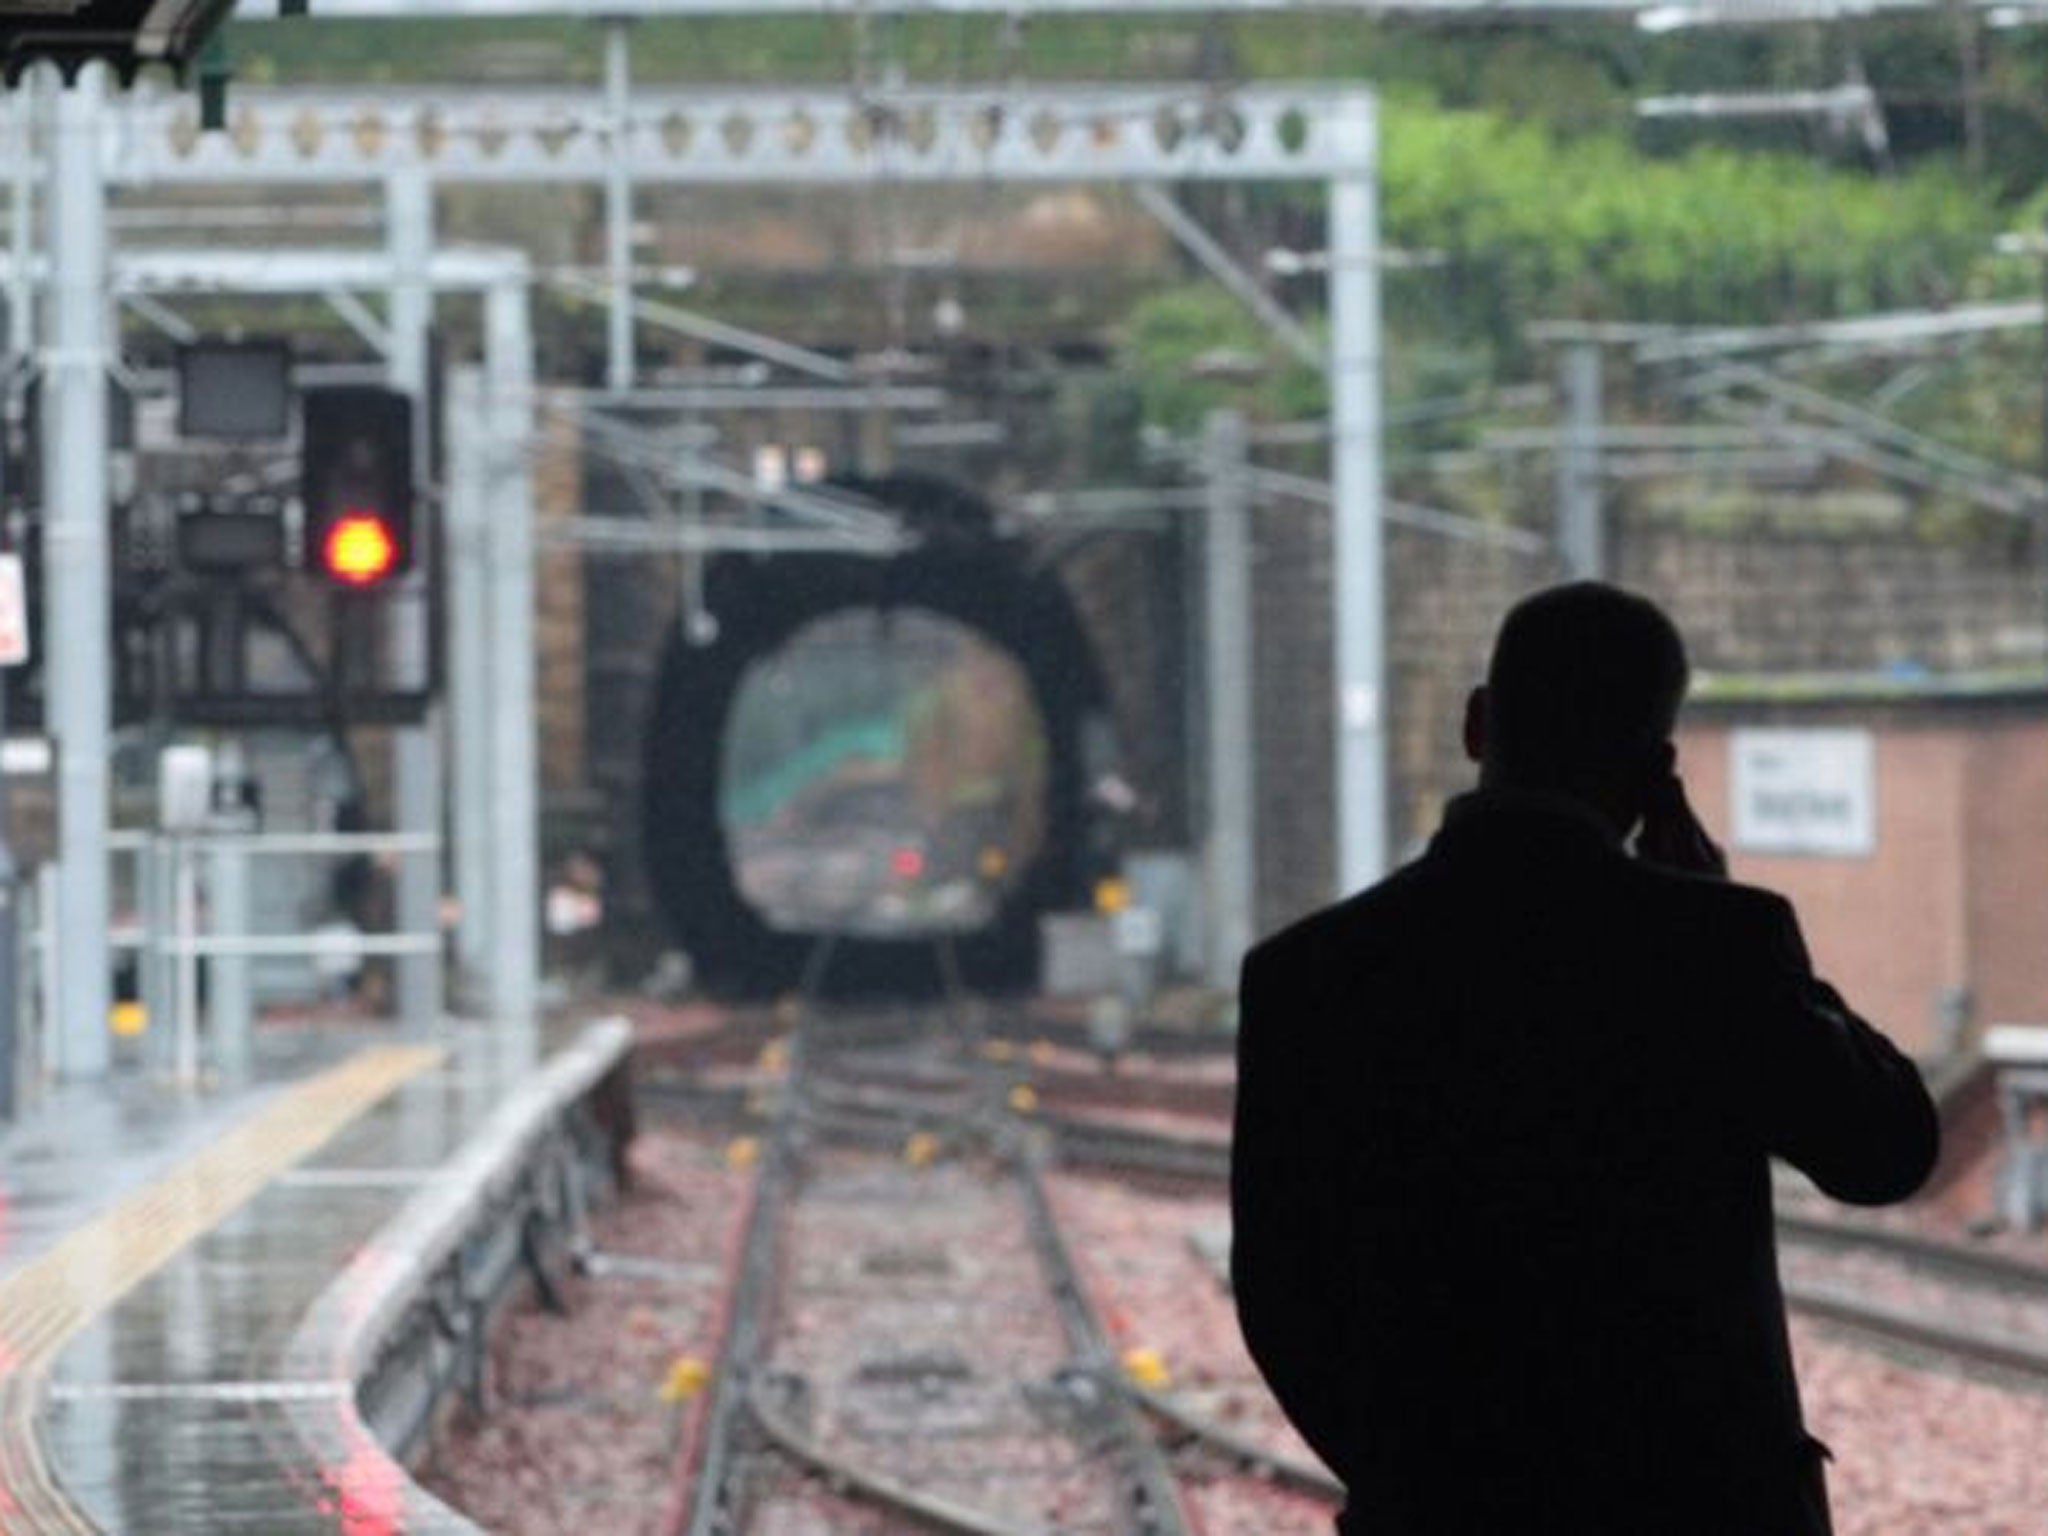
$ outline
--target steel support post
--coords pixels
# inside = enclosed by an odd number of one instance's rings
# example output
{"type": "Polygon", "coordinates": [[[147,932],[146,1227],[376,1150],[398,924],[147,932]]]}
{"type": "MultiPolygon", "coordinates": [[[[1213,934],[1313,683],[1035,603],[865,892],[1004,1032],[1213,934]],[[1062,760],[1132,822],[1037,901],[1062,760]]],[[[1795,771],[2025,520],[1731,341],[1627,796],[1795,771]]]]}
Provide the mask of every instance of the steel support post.
{"type": "Polygon", "coordinates": [[[631,165],[627,151],[631,109],[630,21],[616,16],[605,22],[605,95],[611,130],[611,159],[606,171],[605,200],[609,297],[607,386],[620,393],[633,388],[635,323],[632,269],[634,200],[631,165]]]}
{"type": "Polygon", "coordinates": [[[151,1071],[160,1075],[175,1072],[175,1028],[178,962],[167,944],[176,922],[177,904],[176,877],[168,841],[154,836],[136,853],[136,876],[144,940],[137,957],[139,999],[145,1008],[148,1024],[144,1040],[144,1057],[151,1071]]]}
{"type": "Polygon", "coordinates": [[[457,994],[464,1011],[487,1010],[491,1003],[493,961],[492,920],[496,898],[491,826],[493,797],[487,505],[486,467],[489,438],[482,373],[473,367],[452,371],[445,400],[446,502],[450,747],[454,783],[450,809],[454,838],[454,876],[460,917],[457,932],[457,994]]]}
{"type": "MultiPolygon", "coordinates": [[[[253,1057],[254,1004],[248,956],[220,954],[206,958],[209,1053],[213,1065],[226,1082],[238,1084],[248,1081],[253,1057]]],[[[251,904],[247,851],[231,838],[211,845],[204,927],[209,934],[240,936],[250,932],[251,904]]]]}
{"type": "Polygon", "coordinates": [[[485,322],[488,428],[486,470],[489,547],[491,794],[494,912],[490,922],[494,1012],[521,1024],[535,1016],[539,976],[539,861],[533,476],[533,358],[527,286],[500,282],[487,292],[485,322]]]}
{"type": "Polygon", "coordinates": [[[1333,509],[1332,539],[1336,729],[1335,799],[1338,894],[1350,893],[1380,878],[1388,865],[1383,566],[1382,353],[1377,190],[1377,118],[1372,95],[1348,95],[1334,107],[1330,124],[1337,152],[1348,167],[1330,180],[1328,246],[1332,354],[1330,372],[1333,509]]]}
{"type": "Polygon", "coordinates": [[[1255,793],[1249,513],[1246,476],[1247,430],[1241,414],[1216,410],[1207,419],[1204,441],[1206,508],[1204,548],[1207,796],[1206,800],[1208,920],[1205,925],[1209,984],[1226,990],[1235,986],[1238,967],[1252,940],[1255,917],[1255,793]]]}
{"type": "MultiPolygon", "coordinates": [[[[393,387],[414,397],[416,480],[426,473],[423,432],[433,300],[430,271],[434,234],[433,185],[422,170],[413,167],[387,178],[387,237],[391,262],[389,378],[393,387]]],[[[393,732],[395,826],[403,832],[438,834],[442,800],[438,712],[430,706],[426,723],[393,732]]],[[[424,677],[430,663],[430,636],[426,595],[430,588],[431,539],[415,555],[417,566],[389,615],[390,664],[401,678],[424,677]]],[[[408,854],[401,859],[395,907],[397,928],[405,933],[438,931],[441,880],[438,853],[408,854]]],[[[396,963],[398,1013],[408,1029],[423,1030],[436,1026],[443,1008],[442,967],[438,954],[400,956],[396,963]]]]}
{"type": "MultiPolygon", "coordinates": [[[[253,1056],[254,1005],[248,956],[222,953],[206,958],[209,1054],[216,1070],[231,1084],[247,1081],[253,1056]]],[[[250,934],[251,907],[247,851],[229,836],[209,847],[204,930],[210,935],[241,937],[250,934]]],[[[248,762],[240,742],[230,736],[216,747],[214,781],[215,826],[237,834],[249,829],[241,824],[239,797],[248,777],[248,762]],[[230,804],[239,807],[232,826],[227,825],[222,814],[230,804]]]]}
{"type": "Polygon", "coordinates": [[[1565,346],[1559,364],[1560,399],[1564,415],[1556,466],[1556,540],[1567,574],[1574,579],[1599,579],[1605,574],[1606,560],[1600,475],[1600,440],[1602,429],[1602,357],[1597,343],[1577,342],[1565,346]]]}
{"type": "Polygon", "coordinates": [[[109,762],[112,689],[109,592],[107,371],[109,360],[106,201],[100,143],[104,94],[103,66],[90,62],[80,70],[72,87],[56,92],[48,193],[50,313],[44,362],[45,655],[48,727],[57,758],[59,879],[53,935],[58,989],[51,1012],[50,1038],[57,1074],[68,1079],[103,1075],[109,1066],[109,762]]]}
{"type": "Polygon", "coordinates": [[[174,1014],[172,1024],[174,1076],[179,1083],[189,1085],[197,1081],[199,1066],[198,1024],[200,1003],[199,958],[193,946],[200,932],[197,857],[188,837],[178,832],[164,842],[171,862],[174,1014]]]}

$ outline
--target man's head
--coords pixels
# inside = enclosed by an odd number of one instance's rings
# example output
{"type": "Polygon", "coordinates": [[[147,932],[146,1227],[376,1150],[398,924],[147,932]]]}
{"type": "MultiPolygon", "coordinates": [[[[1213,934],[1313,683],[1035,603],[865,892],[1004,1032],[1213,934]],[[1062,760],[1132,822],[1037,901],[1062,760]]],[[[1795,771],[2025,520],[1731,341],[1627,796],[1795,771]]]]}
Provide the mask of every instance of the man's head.
{"type": "Polygon", "coordinates": [[[1588,801],[1626,830],[1638,818],[1644,793],[1671,771],[1674,753],[1669,739],[1690,676],[1683,643],[1671,620],[1649,600],[1604,583],[1582,581],[1546,589],[1523,600],[1508,613],[1496,640],[1486,683],[1470,696],[1465,726],[1465,745],[1489,786],[1547,790],[1588,801]]]}

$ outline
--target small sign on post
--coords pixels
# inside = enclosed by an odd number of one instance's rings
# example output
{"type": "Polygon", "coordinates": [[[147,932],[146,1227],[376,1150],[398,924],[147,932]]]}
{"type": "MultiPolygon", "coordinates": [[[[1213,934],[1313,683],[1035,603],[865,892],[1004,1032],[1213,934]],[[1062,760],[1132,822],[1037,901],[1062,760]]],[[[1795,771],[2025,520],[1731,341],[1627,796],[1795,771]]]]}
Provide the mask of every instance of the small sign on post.
{"type": "Polygon", "coordinates": [[[0,553],[0,667],[20,666],[31,660],[30,629],[22,556],[11,553],[0,553]]]}

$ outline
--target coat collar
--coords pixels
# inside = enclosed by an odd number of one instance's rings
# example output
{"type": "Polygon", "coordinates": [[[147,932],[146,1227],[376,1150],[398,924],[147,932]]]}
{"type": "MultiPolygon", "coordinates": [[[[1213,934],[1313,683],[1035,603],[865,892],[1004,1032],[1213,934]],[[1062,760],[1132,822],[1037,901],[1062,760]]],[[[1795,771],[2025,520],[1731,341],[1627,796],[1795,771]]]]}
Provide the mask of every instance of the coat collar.
{"type": "Polygon", "coordinates": [[[1442,827],[1430,844],[1432,852],[1471,841],[1558,841],[1620,852],[1624,840],[1608,821],[1588,805],[1565,795],[1515,788],[1483,788],[1455,797],[1446,807],[1442,827]]]}

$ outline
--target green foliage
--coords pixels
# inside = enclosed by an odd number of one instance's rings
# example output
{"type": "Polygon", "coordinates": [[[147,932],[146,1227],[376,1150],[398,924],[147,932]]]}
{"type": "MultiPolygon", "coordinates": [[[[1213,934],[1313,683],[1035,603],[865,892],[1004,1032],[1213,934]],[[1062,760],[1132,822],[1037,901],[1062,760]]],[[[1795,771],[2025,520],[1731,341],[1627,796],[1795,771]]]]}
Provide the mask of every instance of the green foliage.
{"type": "MultiPolygon", "coordinates": [[[[1443,252],[1447,266],[1388,277],[1389,403],[1460,393],[1517,362],[1530,320],[1552,318],[1742,324],[1849,314],[1950,298],[1981,267],[2001,218],[1989,200],[1933,166],[1888,181],[1824,168],[1791,156],[1699,148],[1672,160],[1647,158],[1616,134],[1565,136],[1535,122],[1475,111],[1439,109],[1411,99],[1387,103],[1383,159],[1383,226],[1391,244],[1443,252]]],[[[1229,404],[1266,418],[1320,410],[1320,379],[1282,352],[1235,300],[1205,281],[1154,293],[1137,303],[1120,335],[1120,350],[1152,422],[1189,430],[1207,409],[1229,404]],[[1257,379],[1206,377],[1204,368],[1235,356],[1260,362],[1257,379]]]]}
{"type": "Polygon", "coordinates": [[[1256,419],[1279,419],[1312,414],[1322,409],[1323,395],[1321,376],[1284,350],[1236,300],[1211,282],[1192,282],[1150,293],[1133,307],[1119,334],[1119,352],[1143,406],[1146,420],[1182,433],[1196,429],[1209,410],[1232,407],[1256,419]]]}
{"type": "Polygon", "coordinates": [[[1387,114],[1384,154],[1385,227],[1396,242],[1442,250],[1452,263],[1446,277],[1465,324],[1511,347],[1513,327],[1536,316],[1753,324],[1927,302],[1986,247],[1999,221],[1988,199],[1933,168],[1882,181],[1783,155],[1746,155],[1704,146],[1672,160],[1651,160],[1613,134],[1566,139],[1538,124],[1487,113],[1392,104],[1387,114]]]}

